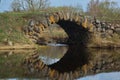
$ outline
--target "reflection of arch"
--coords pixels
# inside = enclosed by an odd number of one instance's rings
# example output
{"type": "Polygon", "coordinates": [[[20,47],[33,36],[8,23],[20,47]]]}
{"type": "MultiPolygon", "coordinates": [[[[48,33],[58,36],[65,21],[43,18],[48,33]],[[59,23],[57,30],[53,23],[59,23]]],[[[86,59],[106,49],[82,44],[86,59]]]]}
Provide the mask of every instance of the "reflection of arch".
{"type": "Polygon", "coordinates": [[[33,73],[33,69],[37,74],[41,74],[45,75],[42,77],[51,77],[52,79],[63,80],[73,80],[73,78],[76,78],[86,75],[94,74],[104,72],[116,71],[120,71],[120,66],[119,68],[120,63],[119,60],[120,60],[118,56],[120,55],[119,53],[119,49],[118,51],[111,50],[110,50],[107,55],[106,53],[107,52],[103,50],[101,53],[101,49],[98,53],[98,50],[94,50],[93,48],[92,52],[94,53],[91,53],[87,52],[86,48],[84,48],[76,45],[74,46],[70,46],[69,49],[63,57],[57,62],[50,65],[47,65],[39,58],[40,54],[34,54],[29,57],[25,59],[25,63],[28,69],[29,68],[33,73]],[[118,53],[115,53],[116,52],[118,53]]]}
{"type": "Polygon", "coordinates": [[[66,72],[70,72],[73,71],[73,72],[79,67],[80,68],[84,65],[88,64],[88,61],[89,55],[85,48],[76,45],[74,46],[69,46],[69,48],[65,55],[61,58],[58,62],[51,65],[47,65],[52,69],[54,69],[62,73],[66,72]]]}
{"type": "MultiPolygon", "coordinates": [[[[77,43],[82,44],[86,44],[87,41],[88,43],[89,31],[93,27],[92,23],[88,20],[88,18],[81,15],[77,13],[65,12],[56,12],[54,13],[50,13],[48,16],[47,15],[43,21],[42,19],[38,21],[42,23],[40,24],[43,24],[43,25],[41,25],[41,29],[42,27],[44,25],[46,27],[50,27],[52,23],[53,24],[55,23],[61,26],[67,34],[69,38],[68,41],[69,44],[75,44],[75,43],[79,44],[77,43]]],[[[33,36],[35,36],[36,39],[36,34],[38,38],[35,40],[40,41],[39,39],[40,39],[38,35],[41,35],[35,32],[37,31],[34,30],[30,32],[34,32],[34,33],[33,35],[31,34],[33,36]]],[[[36,30],[38,30],[37,27],[36,30]]],[[[33,37],[31,37],[33,38],[35,38],[33,37]]],[[[29,27],[30,29],[30,26],[29,27]]]]}
{"type": "Polygon", "coordinates": [[[60,78],[58,79],[63,80],[61,79],[67,80],[74,80],[72,79],[77,78],[81,76],[82,76],[87,73],[87,65],[89,64],[88,59],[89,59],[89,55],[86,51],[85,48],[81,47],[76,48],[76,46],[70,46],[69,49],[63,57],[57,62],[53,64],[49,65],[44,64],[42,60],[40,59],[39,58],[39,54],[34,54],[27,58],[26,58],[25,62],[29,68],[29,69],[34,68],[35,71],[39,71],[39,72],[43,71],[41,72],[46,75],[46,74],[50,77],[56,79],[60,78]]]}

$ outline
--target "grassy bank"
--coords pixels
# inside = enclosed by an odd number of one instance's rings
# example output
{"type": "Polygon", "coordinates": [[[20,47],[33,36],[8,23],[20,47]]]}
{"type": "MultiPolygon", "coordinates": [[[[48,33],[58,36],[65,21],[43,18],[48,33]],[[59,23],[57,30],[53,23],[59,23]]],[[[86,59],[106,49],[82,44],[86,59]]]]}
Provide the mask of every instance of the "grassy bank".
{"type": "Polygon", "coordinates": [[[15,12],[7,12],[5,13],[0,13],[0,45],[8,45],[12,44],[10,45],[22,44],[20,45],[27,44],[32,44],[32,43],[24,34],[21,30],[22,27],[27,24],[27,20],[33,17],[35,17],[33,16],[40,13],[23,12],[19,13],[15,12]]]}
{"type": "MultiPolygon", "coordinates": [[[[7,46],[7,49],[12,48],[12,49],[17,48],[19,47],[23,49],[24,47],[25,49],[27,44],[27,46],[29,45],[28,49],[29,48],[33,48],[33,46],[34,46],[32,41],[30,41],[30,39],[26,36],[25,35],[21,29],[23,26],[28,25],[28,20],[31,19],[43,19],[40,17],[44,17],[42,16],[44,12],[33,12],[35,13],[27,12],[18,12],[20,13],[14,12],[9,12],[7,13],[0,13],[0,44],[1,48],[3,46],[7,46]],[[29,46],[32,45],[32,47],[29,46]]],[[[90,47],[120,47],[120,35],[116,34],[112,34],[111,36],[106,36],[108,37],[103,38],[98,34],[100,33],[94,33],[90,40],[89,44],[87,45],[90,47]]],[[[41,39],[43,38],[44,41],[42,42],[45,42],[45,40],[49,42],[49,40],[51,40],[57,42],[64,42],[68,37],[67,35],[62,28],[58,27],[54,26],[56,27],[52,27],[51,30],[47,28],[47,29],[40,34],[41,39]]]]}
{"type": "Polygon", "coordinates": [[[120,35],[115,33],[110,36],[111,35],[107,36],[106,36],[103,38],[100,33],[95,33],[93,34],[92,35],[92,39],[91,37],[90,41],[88,45],[88,47],[97,48],[120,48],[120,35]]]}
{"type": "MultiPolygon", "coordinates": [[[[30,48],[34,48],[34,43],[26,36],[22,30],[22,27],[26,25],[28,25],[28,20],[31,19],[42,19],[41,16],[42,18],[44,14],[43,13],[45,12],[7,12],[3,13],[0,13],[0,49],[19,49],[17,48],[23,49],[30,48]]],[[[47,29],[45,30],[47,31],[40,33],[42,34],[40,34],[42,38],[50,40],[51,39],[52,41],[56,41],[61,39],[67,37],[66,33],[62,30],[64,29],[57,28],[53,27],[55,28],[50,28],[53,30],[47,29]]]]}

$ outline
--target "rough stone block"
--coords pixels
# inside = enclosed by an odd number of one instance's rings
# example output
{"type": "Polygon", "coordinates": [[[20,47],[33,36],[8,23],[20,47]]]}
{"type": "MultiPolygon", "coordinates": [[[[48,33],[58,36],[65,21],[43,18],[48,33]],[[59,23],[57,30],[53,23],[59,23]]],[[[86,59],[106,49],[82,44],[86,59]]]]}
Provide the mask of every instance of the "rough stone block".
{"type": "Polygon", "coordinates": [[[67,14],[65,13],[62,15],[64,16],[64,20],[67,20],[67,14]]]}
{"type": "Polygon", "coordinates": [[[60,20],[62,20],[64,18],[63,13],[64,12],[60,12],[58,13],[59,15],[60,20]]]}
{"type": "Polygon", "coordinates": [[[70,18],[70,13],[68,11],[66,14],[66,19],[69,20],[70,18]]]}
{"type": "Polygon", "coordinates": [[[75,18],[75,22],[78,22],[79,18],[78,14],[75,18]]]}
{"type": "Polygon", "coordinates": [[[49,17],[49,21],[52,25],[53,23],[54,25],[55,21],[54,15],[50,15],[49,17]]]}
{"type": "Polygon", "coordinates": [[[108,35],[109,34],[113,34],[113,30],[107,30],[108,35]]]}
{"type": "Polygon", "coordinates": [[[78,16],[78,18],[77,22],[80,23],[82,21],[81,18],[82,20],[81,16],[78,16]]]}
{"type": "Polygon", "coordinates": [[[34,26],[35,24],[35,20],[29,20],[28,25],[29,26],[34,26]]]}
{"type": "Polygon", "coordinates": [[[58,13],[54,13],[53,15],[56,23],[57,22],[59,21],[59,17],[58,13]]]}
{"type": "Polygon", "coordinates": [[[73,13],[71,11],[70,16],[70,21],[73,21],[73,13]]]}

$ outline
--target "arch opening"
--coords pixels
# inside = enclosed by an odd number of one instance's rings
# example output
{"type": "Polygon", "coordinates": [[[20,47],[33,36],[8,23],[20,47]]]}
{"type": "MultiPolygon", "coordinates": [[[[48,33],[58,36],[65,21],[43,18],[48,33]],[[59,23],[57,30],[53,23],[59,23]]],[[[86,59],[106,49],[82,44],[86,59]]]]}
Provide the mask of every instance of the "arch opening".
{"type": "Polygon", "coordinates": [[[63,27],[63,29],[66,33],[68,35],[68,39],[66,43],[69,45],[73,44],[77,44],[84,45],[84,47],[87,43],[89,39],[90,33],[88,29],[84,27],[83,27],[82,23],[78,24],[76,22],[68,20],[60,20],[57,22],[55,23],[58,24],[62,29],[63,27]]]}
{"type": "MultiPolygon", "coordinates": [[[[89,31],[92,26],[93,28],[93,26],[89,20],[88,22],[88,19],[86,17],[78,15],[79,14],[68,13],[70,14],[66,13],[54,13],[49,16],[46,16],[45,18],[45,15],[43,21],[42,18],[40,20],[36,19],[33,19],[29,21],[28,26],[25,26],[23,29],[24,33],[29,36],[30,39],[37,44],[45,44],[53,42],[49,40],[52,40],[51,33],[48,33],[51,31],[48,31],[52,26],[53,24],[57,24],[65,31],[68,36],[68,39],[66,38],[64,43],[71,45],[69,44],[76,44],[85,45],[87,44],[89,39],[90,33],[89,31]],[[47,34],[46,33],[47,30],[47,34]]],[[[58,41],[54,40],[57,42],[60,42],[58,41]]],[[[60,39],[59,37],[57,40],[60,39]]],[[[54,37],[53,40],[55,39],[54,37]]],[[[52,34],[54,34],[53,32],[52,34]]]]}

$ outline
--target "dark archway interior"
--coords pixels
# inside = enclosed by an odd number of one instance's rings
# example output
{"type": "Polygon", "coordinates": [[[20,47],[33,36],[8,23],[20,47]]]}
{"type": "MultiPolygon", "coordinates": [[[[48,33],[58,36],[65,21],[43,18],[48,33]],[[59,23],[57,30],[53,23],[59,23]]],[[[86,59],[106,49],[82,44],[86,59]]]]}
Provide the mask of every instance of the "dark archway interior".
{"type": "Polygon", "coordinates": [[[69,21],[71,20],[65,20],[67,21],[63,20],[60,20],[56,23],[61,26],[67,34],[69,38],[67,42],[69,44],[75,44],[86,45],[88,41],[90,33],[89,35],[89,33],[88,29],[84,28],[81,23],[80,25],[79,23],[79,25],[75,22],[69,21]]]}

